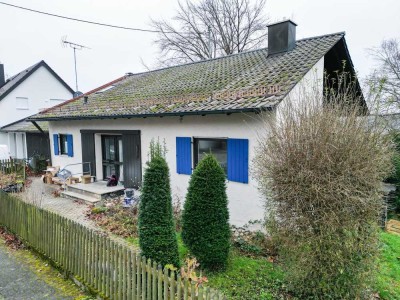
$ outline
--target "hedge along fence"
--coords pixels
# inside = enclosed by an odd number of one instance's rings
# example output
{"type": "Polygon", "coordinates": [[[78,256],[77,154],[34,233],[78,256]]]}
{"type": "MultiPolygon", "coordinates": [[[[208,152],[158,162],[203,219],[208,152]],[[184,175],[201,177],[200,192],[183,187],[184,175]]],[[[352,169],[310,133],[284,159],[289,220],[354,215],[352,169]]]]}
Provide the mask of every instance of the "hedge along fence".
{"type": "Polygon", "coordinates": [[[1,173],[6,174],[16,173],[20,177],[25,180],[26,176],[25,171],[25,162],[24,160],[14,159],[8,159],[6,160],[0,160],[0,169],[1,173]]]}
{"type": "Polygon", "coordinates": [[[100,296],[112,299],[135,299],[139,300],[176,299],[181,300],[226,299],[223,295],[209,288],[199,287],[197,293],[195,286],[186,279],[181,279],[179,275],[166,269],[162,270],[161,266],[142,257],[132,250],[115,242],[105,235],[56,214],[24,202],[15,197],[2,193],[0,197],[0,224],[5,226],[11,231],[16,234],[31,247],[51,260],[63,270],[70,273],[83,283],[97,292],[100,296]]]}

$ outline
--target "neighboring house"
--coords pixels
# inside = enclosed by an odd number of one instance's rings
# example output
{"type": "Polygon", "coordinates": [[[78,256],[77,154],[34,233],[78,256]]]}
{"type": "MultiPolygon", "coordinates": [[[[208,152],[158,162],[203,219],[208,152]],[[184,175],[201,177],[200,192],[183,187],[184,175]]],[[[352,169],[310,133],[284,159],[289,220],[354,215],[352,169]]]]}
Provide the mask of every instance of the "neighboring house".
{"type": "MultiPolygon", "coordinates": [[[[72,97],[74,92],[44,61],[40,62],[32,66],[5,80],[4,65],[0,64],[0,127],[5,127],[33,115],[46,108],[59,104],[72,97]]],[[[26,137],[25,132],[21,131],[13,132],[0,130],[0,144],[8,146],[11,156],[15,158],[27,158],[26,137]]]]}
{"type": "MultiPolygon", "coordinates": [[[[37,122],[38,128],[30,122],[23,119],[24,120],[17,121],[8,125],[1,127],[1,131],[9,134],[12,136],[21,137],[21,143],[23,142],[25,146],[23,148],[25,151],[25,156],[23,157],[30,158],[36,155],[42,155],[47,158],[51,158],[50,147],[50,143],[48,129],[48,122],[37,122]]],[[[19,147],[16,148],[19,149],[19,147]]]]}
{"type": "Polygon", "coordinates": [[[278,110],[281,101],[287,101],[306,84],[316,82],[318,90],[323,92],[323,74],[334,74],[336,70],[341,70],[345,60],[347,70],[355,75],[343,32],[295,41],[295,24],[289,20],[269,26],[269,48],[262,49],[136,74],[129,74],[92,92],[40,113],[30,118],[31,121],[48,121],[53,164],[63,166],[73,163],[90,162],[93,174],[101,181],[111,174],[117,174],[126,187],[137,187],[141,185],[142,177],[148,159],[149,147],[152,138],[166,143],[167,151],[166,158],[170,168],[172,190],[174,197],[184,198],[193,169],[205,153],[213,152],[226,172],[231,224],[242,225],[251,220],[262,219],[264,215],[263,203],[255,180],[251,175],[251,163],[255,158],[255,148],[257,144],[257,133],[264,128],[260,112],[278,110]]]}

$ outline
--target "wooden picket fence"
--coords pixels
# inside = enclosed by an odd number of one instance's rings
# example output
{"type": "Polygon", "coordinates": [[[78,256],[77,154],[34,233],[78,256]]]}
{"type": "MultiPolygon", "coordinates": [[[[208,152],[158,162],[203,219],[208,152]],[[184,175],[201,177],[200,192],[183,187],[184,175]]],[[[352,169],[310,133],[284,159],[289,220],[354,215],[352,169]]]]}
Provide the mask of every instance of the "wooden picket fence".
{"type": "Polygon", "coordinates": [[[3,174],[7,174],[16,173],[20,178],[25,180],[26,176],[25,171],[25,161],[20,159],[9,159],[5,160],[0,160],[0,170],[3,174]]]}
{"type": "Polygon", "coordinates": [[[162,300],[203,300],[226,299],[223,295],[213,289],[202,287],[196,289],[195,285],[172,271],[167,270],[139,255],[131,249],[121,245],[111,239],[103,233],[92,230],[82,225],[49,211],[41,209],[31,204],[26,203],[14,196],[0,193],[0,225],[6,226],[9,230],[17,235],[31,247],[51,260],[61,268],[98,293],[101,297],[111,299],[162,300]]]}

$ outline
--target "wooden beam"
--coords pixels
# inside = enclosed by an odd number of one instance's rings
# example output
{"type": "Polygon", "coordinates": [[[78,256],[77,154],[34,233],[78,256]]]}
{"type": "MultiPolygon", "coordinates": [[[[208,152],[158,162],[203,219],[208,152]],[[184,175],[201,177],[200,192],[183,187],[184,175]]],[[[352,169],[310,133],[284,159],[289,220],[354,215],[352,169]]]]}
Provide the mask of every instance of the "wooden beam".
{"type": "Polygon", "coordinates": [[[34,126],[42,133],[44,133],[43,129],[34,121],[31,121],[34,126]]]}

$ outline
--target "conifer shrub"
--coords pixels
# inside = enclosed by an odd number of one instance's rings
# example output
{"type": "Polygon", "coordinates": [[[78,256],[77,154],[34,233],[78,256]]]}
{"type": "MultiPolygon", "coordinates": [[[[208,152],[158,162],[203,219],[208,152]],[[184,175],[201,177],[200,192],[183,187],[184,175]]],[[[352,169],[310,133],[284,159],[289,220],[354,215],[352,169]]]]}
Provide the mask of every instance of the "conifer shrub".
{"type": "Polygon", "coordinates": [[[285,284],[291,294],[301,299],[370,299],[372,295],[371,286],[375,276],[376,260],[379,247],[379,231],[378,222],[382,213],[383,201],[381,191],[382,182],[392,170],[393,143],[383,129],[364,115],[364,110],[359,106],[360,100],[352,91],[341,85],[337,90],[328,90],[323,94],[314,89],[302,91],[288,102],[279,107],[276,115],[269,115],[265,120],[265,132],[260,135],[260,143],[254,163],[256,171],[255,175],[264,194],[268,217],[268,231],[278,243],[279,259],[285,271],[285,284]]]}
{"type": "Polygon", "coordinates": [[[190,251],[198,260],[202,268],[209,269],[223,269],[226,267],[230,246],[230,234],[228,204],[226,192],[226,179],[225,174],[215,157],[210,154],[204,157],[198,164],[193,173],[190,180],[182,217],[182,237],[183,241],[190,251]]]}
{"type": "Polygon", "coordinates": [[[142,255],[155,261],[163,266],[171,264],[179,268],[179,258],[177,241],[173,219],[172,210],[172,200],[170,186],[169,169],[164,157],[165,153],[159,143],[152,141],[150,152],[150,160],[147,164],[144,176],[139,212],[138,228],[139,234],[139,243],[142,255]]]}

